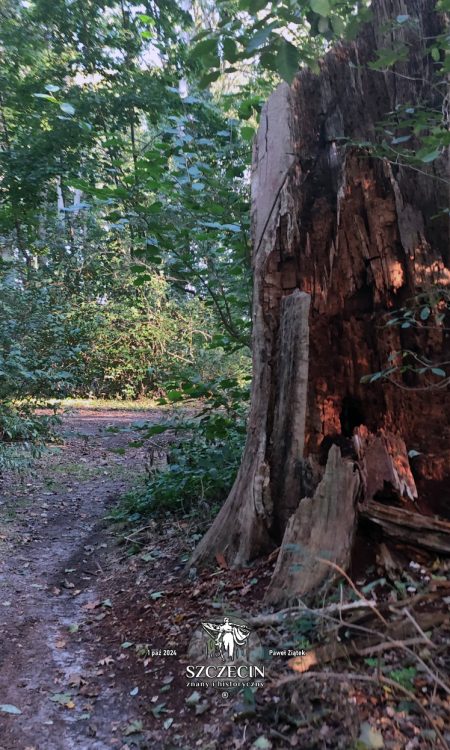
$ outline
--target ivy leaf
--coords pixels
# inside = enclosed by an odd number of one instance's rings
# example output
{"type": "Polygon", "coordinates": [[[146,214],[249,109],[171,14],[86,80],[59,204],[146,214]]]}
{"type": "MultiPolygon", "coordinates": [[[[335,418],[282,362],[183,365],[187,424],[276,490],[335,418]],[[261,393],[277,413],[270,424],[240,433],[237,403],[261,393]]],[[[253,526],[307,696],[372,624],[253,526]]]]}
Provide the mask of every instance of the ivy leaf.
{"type": "Polygon", "coordinates": [[[395,63],[407,58],[409,54],[409,49],[405,46],[401,46],[393,49],[388,48],[377,50],[378,57],[376,61],[369,62],[368,66],[372,69],[377,70],[383,70],[392,67],[395,63]]]}
{"type": "Polygon", "coordinates": [[[135,720],[131,722],[125,727],[125,728],[123,732],[124,736],[129,736],[135,734],[137,734],[143,731],[143,722],[139,720],[135,720]]]}
{"type": "Polygon", "coordinates": [[[439,147],[430,152],[425,152],[425,154],[423,149],[417,153],[418,158],[424,163],[430,163],[438,159],[441,153],[439,147]]]}
{"type": "Polygon", "coordinates": [[[434,368],[431,368],[432,373],[440,377],[446,377],[446,373],[442,368],[436,367],[432,367],[434,368]]]}
{"type": "Polygon", "coordinates": [[[167,713],[166,704],[167,703],[162,703],[157,705],[153,708],[151,710],[152,713],[155,718],[159,718],[160,717],[162,713],[167,713]]]}
{"type": "Polygon", "coordinates": [[[440,60],[440,53],[439,48],[435,47],[434,46],[431,50],[431,54],[432,58],[435,62],[439,62],[440,60]]]}
{"type": "Polygon", "coordinates": [[[36,98],[41,98],[52,102],[53,103],[58,103],[58,100],[53,96],[49,94],[41,93],[36,93],[32,96],[36,98]]]}
{"type": "Polygon", "coordinates": [[[73,105],[67,102],[63,102],[59,105],[61,110],[65,113],[69,115],[74,115],[75,113],[75,109],[73,105]]]}
{"type": "Polygon", "coordinates": [[[276,64],[277,70],[280,75],[286,82],[291,83],[294,76],[297,73],[300,59],[300,54],[297,48],[292,44],[282,38],[276,59],[276,64]]]}
{"type": "Polygon", "coordinates": [[[201,696],[199,692],[198,691],[194,691],[193,693],[188,696],[185,700],[185,703],[189,706],[194,706],[200,702],[201,696]]]}

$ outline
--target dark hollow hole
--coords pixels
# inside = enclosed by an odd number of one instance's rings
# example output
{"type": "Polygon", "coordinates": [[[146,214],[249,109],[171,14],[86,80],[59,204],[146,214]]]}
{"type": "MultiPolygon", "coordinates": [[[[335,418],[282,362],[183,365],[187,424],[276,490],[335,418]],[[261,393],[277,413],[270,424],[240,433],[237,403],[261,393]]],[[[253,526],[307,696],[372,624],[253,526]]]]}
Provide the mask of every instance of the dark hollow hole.
{"type": "Polygon", "coordinates": [[[342,402],[342,407],[340,415],[341,433],[347,437],[352,437],[354,428],[359,426],[365,422],[362,404],[359,399],[351,396],[345,396],[342,402]]]}

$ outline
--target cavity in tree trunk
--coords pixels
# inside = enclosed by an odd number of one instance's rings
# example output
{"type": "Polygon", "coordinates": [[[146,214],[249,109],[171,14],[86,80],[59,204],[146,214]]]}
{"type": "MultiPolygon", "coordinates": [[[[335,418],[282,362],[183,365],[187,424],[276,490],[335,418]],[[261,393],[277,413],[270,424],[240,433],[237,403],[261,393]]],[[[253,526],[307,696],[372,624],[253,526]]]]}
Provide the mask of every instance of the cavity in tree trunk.
{"type": "Polygon", "coordinates": [[[398,385],[380,379],[372,384],[360,383],[363,376],[383,370],[391,352],[407,349],[448,361],[450,340],[443,324],[425,335],[413,327],[383,326],[383,316],[405,305],[414,296],[450,282],[448,220],[441,211],[447,206],[448,164],[445,156],[419,171],[377,156],[354,142],[378,143],[380,123],[400,105],[442,107],[442,95],[431,83],[433,61],[426,51],[427,40],[442,31],[441,20],[428,0],[374,0],[372,22],[365,26],[356,42],[339,46],[324,58],[319,75],[302,71],[291,85],[280,84],[264,108],[254,148],[252,187],[254,298],[253,317],[253,386],[247,440],[238,477],[225,505],[194,554],[191,564],[203,563],[221,552],[231,565],[245,564],[281,545],[280,556],[269,592],[270,601],[290,599],[319,586],[326,566],[314,570],[305,561],[319,555],[344,566],[349,562],[358,502],[382,498],[419,512],[435,512],[429,501],[434,490],[439,487],[442,515],[449,515],[450,408],[447,391],[422,390],[416,378],[406,372],[398,385]],[[368,63],[376,57],[375,50],[392,45],[389,22],[404,14],[416,20],[396,31],[395,41],[404,41],[411,51],[408,59],[385,71],[370,70],[368,63]],[[421,453],[413,477],[407,452],[412,449],[421,453]],[[298,570],[294,576],[296,551],[298,570]]]}

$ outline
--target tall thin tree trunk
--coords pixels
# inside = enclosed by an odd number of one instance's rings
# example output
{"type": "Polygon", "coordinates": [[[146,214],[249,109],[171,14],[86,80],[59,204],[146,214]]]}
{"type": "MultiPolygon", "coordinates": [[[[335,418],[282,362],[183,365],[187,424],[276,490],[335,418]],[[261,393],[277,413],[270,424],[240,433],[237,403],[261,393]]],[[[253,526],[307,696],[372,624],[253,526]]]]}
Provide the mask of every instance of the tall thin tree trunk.
{"type": "MultiPolygon", "coordinates": [[[[379,143],[379,123],[399,106],[439,106],[441,94],[430,85],[433,61],[426,51],[427,40],[442,31],[442,23],[430,0],[374,0],[372,22],[365,26],[356,42],[337,47],[322,61],[320,75],[302,71],[290,86],[281,84],[264,107],[254,149],[252,195],[254,293],[253,322],[253,387],[247,440],[238,477],[225,505],[194,553],[192,565],[207,561],[220,551],[232,565],[244,564],[282,544],[286,532],[292,549],[294,528],[303,546],[308,538],[328,537],[328,560],[348,564],[358,497],[368,499],[388,491],[402,502],[415,502],[423,509],[432,482],[439,482],[449,510],[450,406],[446,391],[422,390],[415,378],[406,372],[398,386],[380,379],[370,385],[361,382],[362,376],[382,370],[391,352],[408,349],[449,360],[449,336],[442,324],[426,334],[413,327],[384,326],[383,316],[407,304],[410,298],[450,283],[448,218],[439,212],[447,206],[448,162],[445,156],[418,171],[379,157],[354,142],[379,143]],[[376,57],[375,51],[401,41],[409,45],[410,57],[387,71],[370,70],[368,63],[376,57]],[[412,476],[407,454],[412,448],[427,458],[412,476]],[[388,22],[407,14],[415,21],[397,28],[393,43],[388,22]],[[306,498],[323,503],[324,512],[301,510],[306,498]],[[347,519],[329,511],[331,502],[340,503],[347,519]],[[333,477],[341,484],[341,499],[332,492],[333,477]],[[333,450],[327,465],[328,450],[335,443],[341,452],[333,450]],[[305,524],[315,524],[305,536],[305,524]],[[327,534],[334,523],[334,535],[327,534]]],[[[287,576],[283,559],[278,567],[285,572],[271,585],[270,599],[285,599],[302,593],[301,576],[287,576]]],[[[320,558],[320,544],[315,542],[315,554],[320,558]]],[[[317,575],[306,577],[317,584],[317,575]]]]}

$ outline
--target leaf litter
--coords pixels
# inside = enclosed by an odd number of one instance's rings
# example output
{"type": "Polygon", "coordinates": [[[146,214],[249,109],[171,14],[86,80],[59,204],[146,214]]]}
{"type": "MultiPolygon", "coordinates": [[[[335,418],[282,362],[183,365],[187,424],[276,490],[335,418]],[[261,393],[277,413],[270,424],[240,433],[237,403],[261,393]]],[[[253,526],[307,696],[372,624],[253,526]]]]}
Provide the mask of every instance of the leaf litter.
{"type": "MultiPolygon", "coordinates": [[[[170,747],[223,749],[248,748],[354,748],[387,747],[397,750],[434,747],[443,738],[445,743],[450,709],[445,676],[449,659],[448,604],[443,600],[450,595],[450,569],[445,562],[426,559],[406,560],[404,548],[392,548],[390,558],[400,557],[396,572],[384,569],[374,553],[372,564],[353,573],[361,592],[361,607],[344,608],[355,599],[343,580],[325,601],[299,606],[284,617],[261,609],[261,600],[275,563],[274,555],[244,570],[227,569],[220,554],[214,571],[201,571],[191,580],[183,575],[186,558],[200,532],[194,523],[181,521],[148,528],[140,538],[139,555],[130,558],[103,529],[95,539],[81,538],[81,556],[100,561],[103,573],[94,582],[79,583],[78,564],[83,558],[62,560],[60,571],[71,570],[71,582],[82,590],[80,602],[71,598],[71,590],[50,585],[47,592],[65,607],[71,601],[70,617],[65,610],[67,636],[65,646],[55,651],[72,662],[66,672],[59,662],[52,671],[40,675],[42,687],[56,685],[48,694],[57,711],[78,716],[84,728],[79,735],[79,745],[88,748],[93,737],[119,749],[123,738],[137,738],[156,750],[170,747]],[[256,628],[267,649],[304,647],[309,659],[274,657],[267,664],[268,677],[264,690],[223,698],[218,691],[188,689],[184,676],[185,656],[193,630],[198,626],[199,617],[219,617],[229,609],[239,613],[256,628]],[[152,655],[152,649],[176,649],[179,656],[165,659],[152,655]],[[84,653],[81,669],[76,669],[72,655],[81,649],[84,653]],[[381,625],[373,613],[376,605],[386,624],[381,625]],[[413,639],[417,642],[408,647],[412,653],[407,656],[402,645],[413,639]]],[[[110,441],[120,439],[120,433],[108,433],[110,441]]],[[[86,526],[93,523],[86,512],[86,526]]],[[[50,717],[47,731],[53,731],[50,717]]],[[[122,460],[115,453],[111,460],[122,460]]]]}

